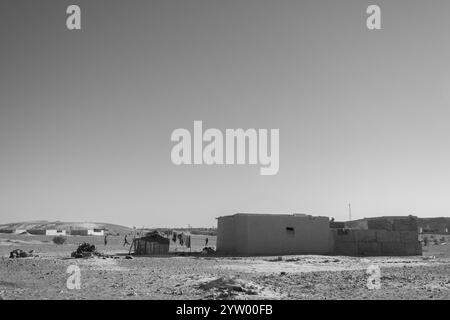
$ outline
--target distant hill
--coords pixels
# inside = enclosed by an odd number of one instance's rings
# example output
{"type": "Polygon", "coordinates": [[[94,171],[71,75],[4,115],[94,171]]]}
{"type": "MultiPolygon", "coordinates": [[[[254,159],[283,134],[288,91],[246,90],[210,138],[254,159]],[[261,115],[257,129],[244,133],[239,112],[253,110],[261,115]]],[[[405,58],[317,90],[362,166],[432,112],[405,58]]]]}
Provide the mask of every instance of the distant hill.
{"type": "Polygon", "coordinates": [[[43,220],[37,220],[35,221],[19,222],[0,225],[0,230],[5,230],[28,229],[26,230],[35,229],[46,230],[50,229],[69,230],[76,230],[99,229],[107,229],[109,233],[115,234],[118,233],[122,234],[131,232],[134,229],[124,226],[118,225],[105,223],[93,222],[66,222],[56,221],[52,222],[43,220]]]}

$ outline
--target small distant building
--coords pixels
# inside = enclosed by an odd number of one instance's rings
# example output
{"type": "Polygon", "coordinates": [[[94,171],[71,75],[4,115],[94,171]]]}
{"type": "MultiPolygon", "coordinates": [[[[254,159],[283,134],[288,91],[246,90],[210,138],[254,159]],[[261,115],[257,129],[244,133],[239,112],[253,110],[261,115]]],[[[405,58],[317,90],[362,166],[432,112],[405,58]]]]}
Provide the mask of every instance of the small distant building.
{"type": "Polygon", "coordinates": [[[74,229],[70,230],[70,235],[75,236],[87,236],[88,234],[88,230],[86,229],[74,229]]]}
{"type": "Polygon", "coordinates": [[[333,240],[330,231],[329,217],[319,217],[302,214],[249,214],[239,213],[234,215],[218,217],[217,242],[217,252],[224,254],[249,255],[272,255],[295,254],[330,254],[333,250],[333,240]]]}
{"type": "Polygon", "coordinates": [[[46,235],[46,230],[44,229],[28,229],[27,232],[32,235],[46,235]]]}
{"type": "Polygon", "coordinates": [[[105,234],[106,229],[95,228],[93,229],[72,229],[70,230],[70,234],[73,236],[104,236],[105,234]]]}
{"type": "Polygon", "coordinates": [[[87,231],[87,235],[92,236],[104,236],[105,234],[105,230],[103,229],[88,229],[87,231]]]}
{"type": "Polygon", "coordinates": [[[151,232],[147,233],[144,237],[137,238],[132,241],[130,252],[132,249],[136,255],[164,255],[168,254],[169,250],[170,240],[159,233],[155,231],[156,232],[151,232]]]}
{"type": "Polygon", "coordinates": [[[48,236],[66,236],[66,230],[59,230],[53,229],[49,229],[45,231],[45,235],[48,236]]]}

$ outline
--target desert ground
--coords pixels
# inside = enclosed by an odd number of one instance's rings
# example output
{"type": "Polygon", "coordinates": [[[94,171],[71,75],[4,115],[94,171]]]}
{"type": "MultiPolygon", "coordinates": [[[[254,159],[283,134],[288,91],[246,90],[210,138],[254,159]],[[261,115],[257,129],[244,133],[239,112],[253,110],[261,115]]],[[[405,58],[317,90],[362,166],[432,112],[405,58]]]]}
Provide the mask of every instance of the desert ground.
{"type": "MultiPolygon", "coordinates": [[[[430,240],[423,250],[423,256],[405,257],[373,257],[313,256],[247,257],[224,257],[200,254],[205,236],[193,236],[193,246],[191,250],[171,244],[171,255],[162,257],[135,257],[127,260],[128,248],[123,246],[123,237],[109,237],[108,246],[103,245],[103,237],[69,237],[64,245],[55,245],[51,237],[0,234],[0,299],[16,299],[228,299],[440,299],[450,299],[450,237],[446,236],[445,242],[437,244],[430,240]],[[69,254],[85,241],[96,245],[98,251],[111,256],[80,259],[71,258],[69,254]],[[67,270],[70,265],[79,266],[81,289],[68,289],[67,282],[70,275],[67,270]],[[380,271],[380,289],[369,289],[367,284],[370,276],[367,272],[368,266],[378,266],[380,271]],[[35,257],[9,259],[9,252],[15,249],[34,250],[35,257]]],[[[215,247],[215,237],[209,236],[209,246],[215,247]]]]}

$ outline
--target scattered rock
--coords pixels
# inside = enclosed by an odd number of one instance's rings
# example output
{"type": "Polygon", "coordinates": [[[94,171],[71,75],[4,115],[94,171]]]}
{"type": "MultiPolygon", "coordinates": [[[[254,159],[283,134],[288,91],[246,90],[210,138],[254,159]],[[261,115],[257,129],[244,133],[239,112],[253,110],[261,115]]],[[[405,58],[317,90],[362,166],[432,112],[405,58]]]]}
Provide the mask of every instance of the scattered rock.
{"type": "Polygon", "coordinates": [[[206,282],[199,285],[199,288],[203,290],[210,290],[214,291],[213,295],[217,298],[228,298],[233,295],[241,294],[254,295],[258,295],[260,290],[257,286],[251,283],[246,282],[242,280],[231,277],[221,277],[214,280],[206,282]]]}
{"type": "Polygon", "coordinates": [[[435,260],[436,259],[435,256],[431,256],[427,257],[422,257],[423,260],[435,260]]]}
{"type": "Polygon", "coordinates": [[[270,259],[269,259],[265,261],[272,262],[278,262],[283,261],[283,257],[281,256],[276,257],[278,258],[270,259]]]}
{"type": "Polygon", "coordinates": [[[244,292],[248,295],[258,295],[259,293],[257,290],[253,289],[249,289],[244,292]]]}
{"type": "Polygon", "coordinates": [[[216,298],[221,299],[225,299],[229,297],[230,297],[231,294],[228,292],[220,292],[216,297],[216,298]]]}

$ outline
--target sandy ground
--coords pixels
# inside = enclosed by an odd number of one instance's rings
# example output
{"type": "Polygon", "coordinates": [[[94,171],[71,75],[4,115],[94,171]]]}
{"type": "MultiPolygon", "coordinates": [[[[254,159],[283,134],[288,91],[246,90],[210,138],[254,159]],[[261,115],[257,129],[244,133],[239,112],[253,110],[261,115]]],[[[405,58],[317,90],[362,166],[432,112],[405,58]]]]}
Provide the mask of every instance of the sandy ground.
{"type": "MultiPolygon", "coordinates": [[[[450,299],[450,243],[443,245],[431,244],[425,247],[423,257],[380,257],[362,258],[331,256],[237,257],[192,256],[175,254],[165,257],[137,257],[125,259],[127,248],[122,246],[123,237],[110,238],[108,246],[104,247],[102,238],[86,237],[73,237],[64,245],[51,244],[51,237],[19,236],[0,235],[0,297],[4,299],[219,299],[223,298],[230,299],[450,299]],[[99,252],[118,255],[114,258],[70,259],[70,253],[84,240],[97,244],[99,252]],[[69,275],[66,271],[70,265],[77,265],[80,271],[81,289],[69,290],[66,285],[69,275]],[[366,269],[370,266],[379,266],[381,288],[370,290],[367,285],[369,276],[366,269]],[[9,251],[19,248],[25,250],[34,250],[39,257],[16,259],[8,259],[9,251]]],[[[200,250],[204,242],[204,236],[193,239],[194,251],[200,250]]],[[[179,247],[171,247],[171,251],[184,251],[179,247]]],[[[210,245],[215,245],[215,239],[210,237],[210,245]]]]}

